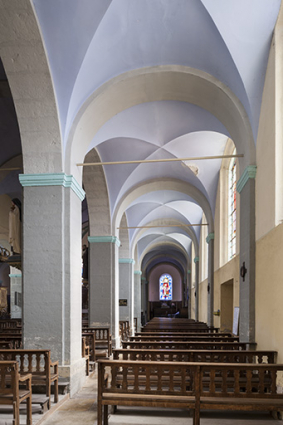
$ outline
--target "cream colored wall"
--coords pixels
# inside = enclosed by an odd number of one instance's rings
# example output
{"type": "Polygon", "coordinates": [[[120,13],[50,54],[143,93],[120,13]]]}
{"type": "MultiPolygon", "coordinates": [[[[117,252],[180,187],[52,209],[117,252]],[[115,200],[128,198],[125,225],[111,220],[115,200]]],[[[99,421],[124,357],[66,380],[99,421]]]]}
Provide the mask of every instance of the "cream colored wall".
{"type": "MultiPolygon", "coordinates": [[[[206,241],[206,237],[208,236],[208,226],[201,226],[200,235],[199,256],[199,276],[200,276],[199,280],[201,281],[208,278],[208,245],[206,241]]],[[[202,224],[207,223],[207,219],[203,213],[202,220],[202,224]]]]}
{"type": "Polygon", "coordinates": [[[256,186],[256,240],[268,233],[275,226],[275,49],[273,43],[270,52],[263,96],[259,127],[257,143],[257,163],[256,186]]]}
{"type": "Polygon", "coordinates": [[[256,291],[255,295],[256,303],[256,335],[257,349],[266,349],[278,351],[278,362],[283,363],[283,341],[282,334],[283,312],[283,254],[283,224],[275,228],[256,243],[256,291]]]}
{"type": "Polygon", "coordinates": [[[191,295],[190,293],[191,299],[191,318],[194,319],[195,319],[195,298],[196,284],[195,265],[194,261],[195,255],[195,251],[193,243],[191,246],[191,260],[192,258],[191,267],[191,295]]]}
{"type": "Polygon", "coordinates": [[[204,279],[199,286],[199,321],[201,321],[207,323],[207,293],[208,279],[204,279]]]}
{"type": "MultiPolygon", "coordinates": [[[[221,308],[221,284],[233,279],[233,309],[235,306],[239,306],[239,254],[222,267],[215,271],[214,276],[214,312],[221,308]]],[[[221,310],[220,312],[220,316],[214,316],[214,327],[220,327],[221,317],[221,310]]]]}

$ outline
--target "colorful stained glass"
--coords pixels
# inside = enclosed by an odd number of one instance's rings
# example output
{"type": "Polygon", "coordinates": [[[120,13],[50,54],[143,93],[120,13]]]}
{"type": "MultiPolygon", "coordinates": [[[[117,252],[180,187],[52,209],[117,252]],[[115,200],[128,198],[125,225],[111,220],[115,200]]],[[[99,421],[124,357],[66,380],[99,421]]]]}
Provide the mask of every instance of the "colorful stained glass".
{"type": "Polygon", "coordinates": [[[160,278],[159,280],[160,296],[160,300],[172,300],[172,279],[171,275],[167,274],[163,274],[160,278]]]}
{"type": "MultiPolygon", "coordinates": [[[[236,159],[232,158],[229,170],[229,259],[232,259],[236,254],[236,159]]],[[[234,153],[235,155],[235,150],[234,153]]]]}

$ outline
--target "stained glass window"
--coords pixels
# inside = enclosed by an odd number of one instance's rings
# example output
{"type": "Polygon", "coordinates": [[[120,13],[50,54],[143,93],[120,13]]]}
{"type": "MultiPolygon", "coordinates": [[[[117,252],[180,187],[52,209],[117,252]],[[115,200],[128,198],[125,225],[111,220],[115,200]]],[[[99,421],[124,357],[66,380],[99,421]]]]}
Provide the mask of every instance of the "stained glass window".
{"type": "Polygon", "coordinates": [[[160,296],[160,300],[172,300],[172,279],[171,275],[167,274],[162,274],[159,280],[160,296]]]}
{"type": "MultiPolygon", "coordinates": [[[[232,259],[236,254],[236,159],[232,158],[229,169],[229,259],[232,259]]],[[[232,153],[234,154],[237,152],[235,151],[232,153]]]]}

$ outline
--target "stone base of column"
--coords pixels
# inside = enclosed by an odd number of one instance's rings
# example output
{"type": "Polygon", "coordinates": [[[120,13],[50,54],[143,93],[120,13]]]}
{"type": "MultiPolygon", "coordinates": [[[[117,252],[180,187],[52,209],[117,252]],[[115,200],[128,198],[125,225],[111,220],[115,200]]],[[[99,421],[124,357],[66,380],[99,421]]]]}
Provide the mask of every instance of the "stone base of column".
{"type": "Polygon", "coordinates": [[[113,349],[117,348],[117,349],[121,347],[121,344],[120,337],[113,338],[113,335],[112,338],[112,348],[115,348],[113,349]]]}
{"type": "Polygon", "coordinates": [[[86,362],[85,358],[81,358],[76,362],[70,365],[59,366],[59,376],[69,381],[70,385],[70,397],[71,397],[81,389],[85,381],[86,377],[86,362]]]}

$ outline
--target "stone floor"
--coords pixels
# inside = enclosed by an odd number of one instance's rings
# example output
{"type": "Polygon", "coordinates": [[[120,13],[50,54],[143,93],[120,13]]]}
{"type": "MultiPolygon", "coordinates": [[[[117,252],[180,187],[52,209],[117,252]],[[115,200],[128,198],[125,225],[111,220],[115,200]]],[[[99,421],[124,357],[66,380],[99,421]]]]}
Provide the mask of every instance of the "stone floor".
{"type": "MultiPolygon", "coordinates": [[[[61,399],[61,405],[53,412],[48,412],[44,415],[33,414],[33,425],[96,425],[97,421],[97,404],[96,400],[97,392],[97,376],[95,372],[93,375],[87,378],[84,387],[71,399],[61,399]]],[[[118,412],[109,417],[109,425],[192,425],[193,421],[188,412],[180,409],[161,409],[139,408],[118,407],[118,412]]],[[[273,419],[268,413],[250,413],[224,412],[201,412],[201,425],[271,425],[282,424],[282,421],[273,419]]],[[[2,420],[0,415],[0,425],[10,425],[11,421],[7,418],[2,420]]],[[[26,424],[26,417],[21,414],[21,425],[26,424]]]]}

